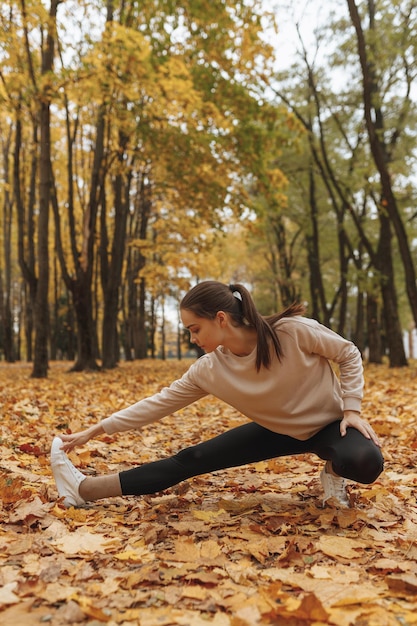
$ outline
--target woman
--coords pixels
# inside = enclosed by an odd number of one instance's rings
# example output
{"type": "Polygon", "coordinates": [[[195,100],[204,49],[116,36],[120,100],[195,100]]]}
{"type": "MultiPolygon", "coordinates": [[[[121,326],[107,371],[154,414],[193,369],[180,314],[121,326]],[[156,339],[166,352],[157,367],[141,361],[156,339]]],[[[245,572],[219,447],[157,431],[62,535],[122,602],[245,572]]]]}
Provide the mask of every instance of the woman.
{"type": "Polygon", "coordinates": [[[373,482],[384,468],[378,438],[373,429],[360,415],[363,386],[362,356],[353,344],[317,322],[303,316],[304,308],[296,304],[281,313],[266,318],[260,315],[248,290],[241,284],[225,285],[216,281],[205,281],[192,288],[183,299],[180,306],[182,321],[190,333],[192,341],[206,352],[182,377],[160,392],[112,415],[84,431],[54,438],[51,451],[51,464],[59,495],[67,506],[78,506],[101,498],[155,493],[193,476],[280,456],[312,452],[327,462],[320,474],[325,503],[329,500],[343,507],[349,506],[346,490],[346,478],[366,484],[373,482]],[[95,477],[86,477],[69,460],[65,453],[97,436],[135,429],[162,418],[208,394],[212,394],[234,407],[249,418],[249,422],[202,443],[185,449],[173,456],[114,474],[95,477]],[[331,366],[331,361],[339,365],[340,383],[331,366]]]}

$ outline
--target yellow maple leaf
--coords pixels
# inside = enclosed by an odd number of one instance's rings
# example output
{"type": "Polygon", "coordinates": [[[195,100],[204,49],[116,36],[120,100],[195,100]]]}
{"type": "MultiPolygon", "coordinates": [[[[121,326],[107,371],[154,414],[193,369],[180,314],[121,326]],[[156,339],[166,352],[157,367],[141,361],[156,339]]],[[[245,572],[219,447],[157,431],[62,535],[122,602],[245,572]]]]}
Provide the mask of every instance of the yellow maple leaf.
{"type": "Polygon", "coordinates": [[[192,514],[196,519],[201,520],[207,522],[213,522],[217,520],[221,515],[225,513],[224,509],[220,509],[216,511],[211,511],[197,510],[193,509],[192,514]]]}

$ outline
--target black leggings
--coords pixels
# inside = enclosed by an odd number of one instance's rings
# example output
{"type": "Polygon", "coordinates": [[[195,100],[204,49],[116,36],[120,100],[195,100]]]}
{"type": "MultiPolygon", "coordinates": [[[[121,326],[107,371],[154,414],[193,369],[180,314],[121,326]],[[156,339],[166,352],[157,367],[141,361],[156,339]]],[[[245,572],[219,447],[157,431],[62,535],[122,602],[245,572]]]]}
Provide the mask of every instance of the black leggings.
{"type": "Polygon", "coordinates": [[[362,483],[368,484],[374,481],[383,470],[383,458],[379,448],[354,428],[348,428],[345,437],[340,436],[340,420],[330,424],[310,439],[301,441],[286,435],[277,434],[253,422],[237,427],[209,440],[183,450],[171,457],[142,465],[120,473],[120,480],[123,495],[141,495],[154,493],[168,488],[193,476],[282,456],[306,453],[314,453],[322,459],[331,461],[333,469],[340,476],[362,483]]]}

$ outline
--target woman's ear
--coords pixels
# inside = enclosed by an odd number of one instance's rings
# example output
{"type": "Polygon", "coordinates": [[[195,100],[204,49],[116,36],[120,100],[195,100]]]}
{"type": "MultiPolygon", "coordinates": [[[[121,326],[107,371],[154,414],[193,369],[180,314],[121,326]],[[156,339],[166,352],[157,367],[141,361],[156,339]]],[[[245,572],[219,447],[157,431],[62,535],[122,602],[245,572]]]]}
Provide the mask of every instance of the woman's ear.
{"type": "Polygon", "coordinates": [[[223,311],[218,311],[216,315],[216,319],[220,322],[220,326],[223,327],[227,321],[227,314],[223,311]]]}

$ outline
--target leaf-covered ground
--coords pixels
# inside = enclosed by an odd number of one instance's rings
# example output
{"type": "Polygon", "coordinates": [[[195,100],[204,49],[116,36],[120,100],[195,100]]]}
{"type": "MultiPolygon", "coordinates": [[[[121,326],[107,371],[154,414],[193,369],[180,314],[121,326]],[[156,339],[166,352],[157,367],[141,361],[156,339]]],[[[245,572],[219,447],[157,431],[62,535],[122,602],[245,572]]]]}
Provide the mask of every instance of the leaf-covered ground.
{"type": "MultiPolygon", "coordinates": [[[[367,391],[364,412],[382,438],[387,469],[378,481],[371,486],[349,485],[352,507],[348,512],[321,506],[321,489],[318,476],[322,463],[312,455],[285,458],[201,476],[151,497],[104,500],[88,508],[66,510],[58,500],[49,465],[49,446],[54,433],[82,428],[155,391],[182,373],[188,362],[145,362],[121,365],[116,371],[90,374],[67,374],[68,364],[52,363],[48,380],[31,380],[29,365],[0,365],[1,456],[0,461],[0,621],[1,625],[78,624],[120,626],[223,626],[290,625],[382,626],[417,624],[417,476],[416,391],[417,364],[395,371],[383,366],[366,368],[367,391]]],[[[243,422],[242,416],[211,397],[136,433],[126,433],[93,441],[70,457],[87,474],[112,472],[164,456],[243,422]]]]}

